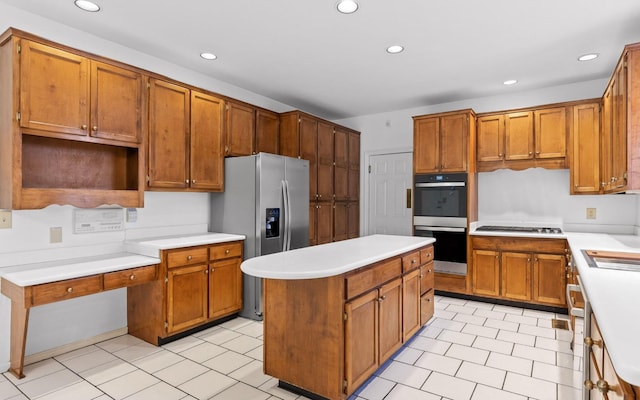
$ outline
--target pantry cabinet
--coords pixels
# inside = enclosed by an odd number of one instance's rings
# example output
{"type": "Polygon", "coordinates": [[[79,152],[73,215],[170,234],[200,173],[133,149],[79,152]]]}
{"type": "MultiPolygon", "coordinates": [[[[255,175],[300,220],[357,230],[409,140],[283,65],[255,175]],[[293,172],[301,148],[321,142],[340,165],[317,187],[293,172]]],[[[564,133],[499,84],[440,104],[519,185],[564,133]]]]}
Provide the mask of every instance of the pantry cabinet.
{"type": "Polygon", "coordinates": [[[548,239],[478,236],[472,236],[472,266],[470,270],[472,275],[472,293],[476,295],[528,303],[562,307],[566,307],[566,277],[568,273],[567,246],[564,240],[548,239]]]}
{"type": "Polygon", "coordinates": [[[147,285],[128,287],[128,326],[130,334],[153,344],[158,345],[170,340],[172,336],[201,326],[207,323],[239,312],[242,307],[242,277],[240,267],[242,260],[242,242],[223,243],[166,250],[161,250],[161,262],[159,270],[160,280],[147,285]]]}
{"type": "Polygon", "coordinates": [[[0,136],[0,209],[38,209],[53,204],[65,204],[86,208],[115,203],[125,207],[142,207],[144,202],[144,175],[147,101],[146,92],[147,76],[140,70],[56,44],[12,28],[0,36],[0,136]]]}
{"type": "Polygon", "coordinates": [[[469,139],[475,120],[475,114],[470,110],[420,116],[414,116],[414,155],[413,159],[414,173],[457,172],[467,172],[470,158],[469,139]]]}
{"type": "Polygon", "coordinates": [[[532,109],[523,109],[500,113],[480,114],[477,119],[477,155],[478,171],[490,171],[502,168],[507,168],[519,170],[533,167],[558,168],[566,168],[567,142],[568,135],[567,112],[567,106],[559,104],[532,109]]]}
{"type": "Polygon", "coordinates": [[[224,178],[223,169],[222,131],[224,104],[223,100],[212,95],[200,92],[172,82],[151,78],[150,87],[150,107],[149,116],[150,120],[148,174],[148,189],[207,191],[222,191],[224,178]]]}

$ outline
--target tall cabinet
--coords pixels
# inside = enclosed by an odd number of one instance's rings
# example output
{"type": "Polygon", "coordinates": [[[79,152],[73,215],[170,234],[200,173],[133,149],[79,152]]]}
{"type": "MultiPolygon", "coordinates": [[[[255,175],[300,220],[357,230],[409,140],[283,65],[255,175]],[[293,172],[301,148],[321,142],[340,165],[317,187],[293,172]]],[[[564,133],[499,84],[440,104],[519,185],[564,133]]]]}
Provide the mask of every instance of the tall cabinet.
{"type": "Polygon", "coordinates": [[[291,111],[280,115],[280,154],[308,160],[310,167],[309,207],[310,217],[309,236],[311,245],[327,243],[359,236],[359,133],[300,111],[291,111]]]}

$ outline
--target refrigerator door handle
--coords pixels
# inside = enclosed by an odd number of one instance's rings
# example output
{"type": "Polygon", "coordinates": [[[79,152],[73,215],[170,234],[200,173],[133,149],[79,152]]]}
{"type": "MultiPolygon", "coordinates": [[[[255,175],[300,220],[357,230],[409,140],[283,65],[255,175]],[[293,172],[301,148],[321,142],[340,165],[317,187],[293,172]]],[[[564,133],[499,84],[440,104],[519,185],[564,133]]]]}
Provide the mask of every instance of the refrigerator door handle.
{"type": "Polygon", "coordinates": [[[281,180],[282,187],[283,213],[282,217],[284,217],[283,230],[283,237],[282,252],[287,251],[289,246],[289,228],[288,230],[289,222],[289,204],[288,197],[289,199],[287,180],[281,180]]]}
{"type": "Polygon", "coordinates": [[[291,227],[292,222],[291,219],[291,197],[289,188],[289,184],[288,180],[285,180],[286,192],[285,205],[286,203],[285,212],[286,238],[286,251],[289,251],[291,248],[291,234],[292,236],[291,227]]]}

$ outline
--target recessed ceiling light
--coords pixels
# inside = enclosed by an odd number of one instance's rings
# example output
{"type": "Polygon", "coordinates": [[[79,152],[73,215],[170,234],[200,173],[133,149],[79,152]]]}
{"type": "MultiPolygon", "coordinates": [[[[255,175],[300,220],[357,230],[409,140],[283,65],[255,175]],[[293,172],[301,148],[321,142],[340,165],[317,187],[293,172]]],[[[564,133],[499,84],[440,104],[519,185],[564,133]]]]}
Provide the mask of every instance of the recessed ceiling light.
{"type": "Polygon", "coordinates": [[[588,53],[590,54],[585,54],[579,57],[578,60],[581,61],[590,61],[595,59],[599,57],[599,54],[597,53],[588,53]]]}
{"type": "Polygon", "coordinates": [[[204,52],[199,55],[204,59],[209,60],[213,60],[217,59],[217,56],[215,54],[207,52],[204,52]]]}
{"type": "Polygon", "coordinates": [[[399,45],[392,45],[387,48],[386,51],[391,54],[396,54],[402,52],[404,49],[404,47],[399,45]]]}
{"type": "Polygon", "coordinates": [[[517,83],[519,81],[511,79],[513,80],[507,80],[502,83],[505,85],[513,85],[517,83]]]}
{"type": "Polygon", "coordinates": [[[338,1],[337,6],[338,11],[344,14],[348,14],[353,13],[358,9],[358,4],[356,1],[352,0],[340,0],[342,1],[338,1]]]}
{"type": "Polygon", "coordinates": [[[100,6],[97,4],[87,0],[75,0],[74,2],[76,6],[82,9],[83,10],[90,12],[95,12],[100,11],[100,6]]]}

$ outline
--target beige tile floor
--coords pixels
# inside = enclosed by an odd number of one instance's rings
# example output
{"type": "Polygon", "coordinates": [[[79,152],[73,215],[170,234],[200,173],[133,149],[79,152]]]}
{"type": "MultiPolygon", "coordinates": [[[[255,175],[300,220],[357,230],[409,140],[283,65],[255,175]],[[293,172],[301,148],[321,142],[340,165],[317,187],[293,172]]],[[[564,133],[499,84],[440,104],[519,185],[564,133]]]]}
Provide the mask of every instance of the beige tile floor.
{"type": "MultiPolygon", "coordinates": [[[[568,319],[563,315],[437,296],[435,317],[351,398],[357,400],[579,400],[581,383],[581,354],[574,356],[570,349],[571,332],[551,328],[551,318],[568,319]]],[[[276,379],[262,373],[262,326],[260,322],[239,318],[159,347],[153,346],[134,337],[125,335],[26,366],[24,379],[17,380],[7,372],[0,376],[0,400],[38,399],[49,400],[119,399],[136,400],[210,399],[219,400],[288,400],[304,398],[278,388],[276,379]]]]}

